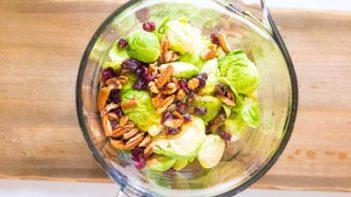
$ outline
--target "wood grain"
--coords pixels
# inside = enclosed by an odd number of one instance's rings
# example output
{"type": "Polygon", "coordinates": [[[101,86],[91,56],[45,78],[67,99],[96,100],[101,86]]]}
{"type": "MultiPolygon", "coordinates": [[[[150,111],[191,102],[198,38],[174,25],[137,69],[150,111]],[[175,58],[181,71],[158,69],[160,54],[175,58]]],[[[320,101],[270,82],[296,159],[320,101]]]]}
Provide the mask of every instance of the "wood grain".
{"type": "MultiPolygon", "coordinates": [[[[107,0],[103,1],[4,1],[0,2],[0,166],[0,177],[15,179],[40,179],[74,181],[105,182],[109,181],[90,153],[81,134],[75,111],[75,82],[81,56],[91,36],[101,22],[124,1],[107,0]]],[[[296,10],[272,10],[274,18],[285,40],[295,65],[298,77],[300,94],[299,111],[294,132],[286,150],[273,168],[257,183],[252,187],[287,189],[351,191],[351,17],[351,13],[315,12],[296,10]]]]}

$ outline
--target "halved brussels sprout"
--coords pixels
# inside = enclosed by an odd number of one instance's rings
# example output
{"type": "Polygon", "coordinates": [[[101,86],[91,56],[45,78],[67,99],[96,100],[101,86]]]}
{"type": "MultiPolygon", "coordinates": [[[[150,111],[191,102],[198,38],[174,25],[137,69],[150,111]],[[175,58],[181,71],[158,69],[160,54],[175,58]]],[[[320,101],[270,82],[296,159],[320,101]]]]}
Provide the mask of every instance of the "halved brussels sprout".
{"type": "Polygon", "coordinates": [[[162,172],[167,170],[171,168],[176,162],[176,160],[162,155],[160,155],[154,154],[151,159],[148,159],[146,163],[149,168],[153,170],[162,172]]]}
{"type": "Polygon", "coordinates": [[[228,54],[222,58],[220,58],[218,62],[220,71],[222,76],[228,79],[229,82],[234,86],[238,93],[243,94],[249,94],[256,90],[259,84],[260,80],[259,74],[257,69],[253,62],[250,61],[246,55],[241,49],[237,49],[232,51],[228,54]]]}
{"type": "Polygon", "coordinates": [[[125,49],[122,49],[118,48],[117,44],[114,44],[110,50],[109,53],[109,57],[111,61],[107,61],[102,65],[102,69],[103,68],[111,67],[115,71],[119,70],[123,61],[128,58],[128,55],[125,49]]]}
{"type": "Polygon", "coordinates": [[[179,134],[175,135],[160,135],[154,138],[152,144],[153,149],[155,153],[165,155],[172,158],[179,160],[186,160],[195,157],[198,152],[199,148],[205,139],[206,138],[205,129],[205,125],[202,119],[192,116],[191,121],[183,125],[179,134]]]}
{"type": "Polygon", "coordinates": [[[202,93],[207,94],[211,94],[214,92],[216,84],[218,83],[218,80],[220,76],[219,69],[218,71],[217,58],[210,60],[205,63],[200,73],[206,73],[208,76],[208,78],[206,82],[206,86],[201,90],[202,93]]]}
{"type": "Polygon", "coordinates": [[[231,117],[226,119],[224,124],[225,126],[225,130],[226,132],[230,132],[232,135],[231,141],[235,141],[241,138],[245,132],[248,127],[248,126],[245,122],[241,117],[241,116],[233,114],[231,117]]]}
{"type": "Polygon", "coordinates": [[[135,107],[130,108],[126,109],[122,108],[123,112],[127,115],[129,119],[135,123],[141,130],[146,131],[151,127],[154,125],[159,125],[161,117],[160,116],[155,110],[153,106],[152,107],[151,99],[150,95],[146,92],[144,91],[132,90],[128,90],[121,94],[122,98],[122,104],[132,99],[135,99],[137,104],[135,107]]]}
{"type": "Polygon", "coordinates": [[[205,107],[207,110],[207,112],[203,115],[200,116],[206,123],[210,121],[216,117],[218,113],[221,109],[222,108],[222,104],[221,100],[215,97],[207,95],[203,96],[199,96],[195,97],[194,103],[193,106],[196,107],[205,107]]]}
{"type": "Polygon", "coordinates": [[[225,143],[223,139],[217,135],[211,134],[212,135],[207,135],[206,139],[201,148],[198,154],[197,158],[202,167],[207,168],[211,168],[218,164],[220,161],[223,155],[225,147],[225,143]]]}
{"type": "Polygon", "coordinates": [[[127,36],[128,45],[127,48],[127,52],[129,56],[143,62],[149,63],[153,62],[157,60],[160,54],[160,44],[158,38],[155,34],[148,32],[140,30],[136,30],[132,32],[127,36]]]}
{"type": "Polygon", "coordinates": [[[172,65],[174,69],[172,75],[173,76],[177,78],[190,78],[199,73],[199,69],[193,65],[188,63],[182,62],[171,62],[173,63],[162,64],[159,68],[161,72],[167,68],[169,66],[167,65],[172,65]]]}
{"type": "Polygon", "coordinates": [[[171,50],[173,50],[182,54],[190,53],[194,53],[202,44],[201,35],[201,31],[197,28],[194,27],[187,22],[187,20],[180,19],[178,20],[171,20],[166,23],[164,28],[164,32],[167,36],[169,42],[169,46],[171,50]]]}

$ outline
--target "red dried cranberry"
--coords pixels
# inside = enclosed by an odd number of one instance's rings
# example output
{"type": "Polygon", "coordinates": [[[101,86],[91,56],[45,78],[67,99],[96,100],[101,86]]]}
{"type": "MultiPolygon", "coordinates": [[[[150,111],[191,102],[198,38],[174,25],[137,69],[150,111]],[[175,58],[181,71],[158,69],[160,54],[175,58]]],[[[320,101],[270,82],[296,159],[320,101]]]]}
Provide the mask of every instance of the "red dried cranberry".
{"type": "Polygon", "coordinates": [[[208,77],[206,73],[202,73],[198,75],[197,78],[198,80],[199,78],[199,84],[198,88],[204,88],[206,84],[206,81],[208,77]]]}
{"type": "Polygon", "coordinates": [[[167,133],[171,135],[175,135],[179,133],[181,130],[179,127],[177,128],[169,128],[167,129],[167,133]]]}
{"type": "Polygon", "coordinates": [[[135,72],[137,68],[141,65],[141,62],[137,61],[139,60],[134,59],[128,59],[122,62],[122,68],[127,69],[133,72],[135,72]]]}
{"type": "Polygon", "coordinates": [[[120,119],[123,115],[123,112],[121,107],[119,107],[115,109],[114,112],[114,114],[115,112],[120,119]]]}
{"type": "Polygon", "coordinates": [[[181,88],[183,89],[185,93],[189,93],[190,91],[187,86],[187,81],[185,79],[181,79],[179,83],[181,88]]]}
{"type": "Polygon", "coordinates": [[[220,131],[219,134],[222,139],[226,141],[230,141],[232,136],[230,133],[224,131],[220,131]]]}
{"type": "Polygon", "coordinates": [[[118,103],[122,100],[120,100],[119,92],[121,92],[117,89],[113,89],[110,91],[109,100],[111,102],[118,103]]]}
{"type": "Polygon", "coordinates": [[[118,124],[116,120],[110,120],[110,124],[113,130],[114,129],[118,126],[118,124]]]}
{"type": "Polygon", "coordinates": [[[118,47],[122,49],[123,48],[125,48],[128,44],[127,40],[125,38],[121,38],[118,43],[118,47]]]}
{"type": "Polygon", "coordinates": [[[173,116],[171,112],[168,111],[164,113],[161,119],[161,122],[159,122],[163,125],[167,120],[172,120],[173,118],[173,116]]]}
{"type": "Polygon", "coordinates": [[[143,78],[139,78],[134,82],[133,87],[134,89],[139,90],[145,89],[147,88],[147,84],[146,80],[143,79],[143,78]]]}
{"type": "Polygon", "coordinates": [[[144,148],[138,147],[136,148],[131,151],[132,159],[134,162],[135,160],[135,166],[137,169],[141,169],[145,167],[146,163],[145,162],[144,152],[144,148]]]}
{"type": "Polygon", "coordinates": [[[151,32],[155,30],[155,23],[151,21],[147,22],[144,22],[143,25],[143,29],[146,31],[151,32]]]}
{"type": "Polygon", "coordinates": [[[115,76],[115,74],[114,70],[110,67],[106,68],[101,71],[101,80],[104,82],[109,79],[115,76]]]}
{"type": "Polygon", "coordinates": [[[211,37],[211,41],[213,44],[217,44],[218,46],[219,42],[218,37],[218,33],[216,32],[212,33],[211,32],[210,39],[211,37]]]}
{"type": "Polygon", "coordinates": [[[187,113],[185,113],[183,114],[184,122],[188,122],[191,121],[191,116],[187,113]]]}
{"type": "Polygon", "coordinates": [[[177,108],[180,113],[185,113],[189,111],[189,104],[187,103],[177,102],[177,108]]]}
{"type": "Polygon", "coordinates": [[[139,68],[136,69],[136,72],[137,76],[141,77],[144,73],[144,69],[139,67],[139,68]]]}
{"type": "Polygon", "coordinates": [[[194,113],[194,114],[198,115],[202,115],[206,114],[207,110],[207,108],[202,106],[198,107],[195,107],[193,111],[194,113]]]}

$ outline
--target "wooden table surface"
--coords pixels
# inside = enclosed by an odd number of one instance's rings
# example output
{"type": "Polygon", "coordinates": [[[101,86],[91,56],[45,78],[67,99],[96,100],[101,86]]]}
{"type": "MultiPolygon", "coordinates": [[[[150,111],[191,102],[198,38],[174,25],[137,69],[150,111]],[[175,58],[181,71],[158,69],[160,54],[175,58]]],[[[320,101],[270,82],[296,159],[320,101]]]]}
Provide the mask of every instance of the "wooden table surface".
{"type": "MultiPolygon", "coordinates": [[[[0,6],[0,178],[21,179],[37,179],[75,181],[102,182],[110,181],[92,157],[83,138],[77,121],[75,109],[75,85],[78,68],[82,54],[90,38],[100,23],[116,8],[124,1],[112,0],[97,1],[85,0],[46,1],[42,0],[31,1],[27,0],[1,0],[0,6]]],[[[351,191],[351,13],[326,12],[295,10],[272,10],[274,18],[288,47],[297,71],[300,92],[299,109],[295,129],[287,148],[274,167],[258,182],[252,187],[263,188],[351,191]]]]}

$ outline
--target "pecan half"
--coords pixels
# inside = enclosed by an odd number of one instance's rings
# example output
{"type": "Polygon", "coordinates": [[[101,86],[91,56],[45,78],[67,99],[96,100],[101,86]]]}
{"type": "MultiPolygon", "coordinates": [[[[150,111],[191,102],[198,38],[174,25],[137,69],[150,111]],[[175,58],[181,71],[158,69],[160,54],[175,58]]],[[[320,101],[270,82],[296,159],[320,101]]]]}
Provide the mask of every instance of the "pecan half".
{"type": "Polygon", "coordinates": [[[166,36],[164,36],[161,40],[160,44],[161,48],[160,55],[160,61],[161,63],[165,63],[166,61],[165,62],[165,57],[168,51],[169,44],[168,40],[166,36]]]}
{"type": "Polygon", "coordinates": [[[177,85],[174,83],[170,82],[163,88],[162,88],[160,92],[161,92],[161,94],[169,95],[175,93],[177,90],[177,85]]]}
{"type": "Polygon", "coordinates": [[[128,81],[128,77],[123,75],[118,76],[117,78],[121,84],[126,84],[128,81]]]}
{"type": "Polygon", "coordinates": [[[185,93],[183,89],[179,89],[181,90],[178,90],[176,97],[178,100],[183,100],[185,97],[185,93]]]}
{"type": "Polygon", "coordinates": [[[108,115],[104,115],[106,116],[103,116],[102,120],[102,124],[105,135],[106,136],[111,136],[113,134],[112,129],[112,127],[110,121],[108,117],[108,115]]]}
{"type": "Polygon", "coordinates": [[[108,85],[111,89],[122,89],[122,83],[116,78],[118,77],[113,77],[115,78],[111,78],[109,79],[105,82],[107,86],[108,85]]]}
{"type": "Polygon", "coordinates": [[[155,75],[159,74],[158,73],[158,71],[157,62],[153,63],[148,65],[150,66],[148,68],[150,73],[151,73],[155,75]]]}
{"type": "Polygon", "coordinates": [[[129,131],[123,134],[123,138],[127,140],[131,138],[137,134],[139,132],[137,128],[133,128],[135,129],[132,129],[129,131]]]}
{"type": "Polygon", "coordinates": [[[130,150],[136,147],[144,138],[144,133],[140,133],[130,139],[124,146],[125,149],[130,150]]]}
{"type": "Polygon", "coordinates": [[[156,86],[155,82],[151,81],[151,83],[150,81],[148,85],[150,92],[157,94],[159,93],[159,90],[156,86]]]}
{"type": "Polygon", "coordinates": [[[124,127],[128,121],[129,120],[127,116],[122,116],[120,120],[119,125],[122,127],[124,127]]]}
{"type": "Polygon", "coordinates": [[[100,112],[100,116],[102,117],[104,116],[110,111],[117,108],[119,105],[118,105],[114,103],[111,103],[105,106],[104,107],[100,112]]]}
{"type": "Polygon", "coordinates": [[[235,105],[235,104],[234,100],[232,100],[226,97],[221,95],[217,95],[218,98],[225,104],[231,107],[234,107],[235,105]]]}
{"type": "Polygon", "coordinates": [[[152,144],[149,144],[144,150],[144,157],[148,157],[152,154],[153,150],[153,148],[152,144]]]}
{"type": "Polygon", "coordinates": [[[174,70],[172,65],[168,65],[166,69],[158,75],[158,76],[155,80],[157,88],[161,89],[168,81],[170,79],[172,72],[173,74],[173,70],[174,70]]]}
{"type": "Polygon", "coordinates": [[[223,125],[224,125],[225,117],[225,115],[221,113],[222,114],[217,115],[217,117],[211,121],[210,122],[208,128],[209,131],[213,132],[217,130],[217,129],[223,125]]]}
{"type": "Polygon", "coordinates": [[[135,99],[134,97],[133,99],[131,99],[127,101],[122,103],[121,106],[123,109],[127,109],[135,107],[137,104],[136,100],[135,99]]]}
{"type": "Polygon", "coordinates": [[[122,127],[118,127],[112,131],[112,133],[111,137],[117,138],[120,137],[125,133],[131,129],[126,129],[122,127]]]}
{"type": "Polygon", "coordinates": [[[179,57],[174,51],[169,51],[165,53],[163,63],[167,63],[175,61],[180,58],[179,57]]]}
{"type": "Polygon", "coordinates": [[[160,107],[161,104],[163,100],[163,95],[161,94],[159,94],[157,95],[151,99],[152,105],[156,108],[160,107]]]}
{"type": "Polygon", "coordinates": [[[124,149],[124,143],[123,142],[119,140],[115,140],[111,139],[110,142],[110,143],[114,148],[119,149],[124,149]]]}
{"type": "Polygon", "coordinates": [[[110,92],[111,89],[107,87],[104,87],[99,90],[98,99],[98,106],[97,106],[99,111],[100,111],[105,107],[106,103],[107,99],[108,100],[110,92]]]}
{"type": "Polygon", "coordinates": [[[161,114],[162,113],[166,110],[169,105],[172,104],[172,103],[175,99],[175,95],[171,95],[169,96],[162,100],[162,101],[156,110],[156,112],[161,114]]]}
{"type": "Polygon", "coordinates": [[[195,90],[199,85],[199,81],[200,83],[199,79],[195,78],[193,78],[189,80],[187,84],[187,87],[191,90],[195,90]]]}
{"type": "Polygon", "coordinates": [[[222,49],[226,54],[230,52],[231,50],[231,48],[227,40],[226,36],[223,32],[219,32],[218,34],[218,38],[219,44],[222,49]]]}
{"type": "Polygon", "coordinates": [[[184,122],[184,120],[180,119],[175,119],[171,120],[168,120],[164,122],[164,125],[171,128],[177,128],[181,126],[184,122]]]}
{"type": "Polygon", "coordinates": [[[201,58],[204,60],[209,60],[217,57],[217,45],[213,44],[210,44],[201,54],[201,58]]]}
{"type": "Polygon", "coordinates": [[[151,141],[151,139],[150,135],[147,135],[138,146],[141,147],[145,147],[149,145],[151,141]]]}

